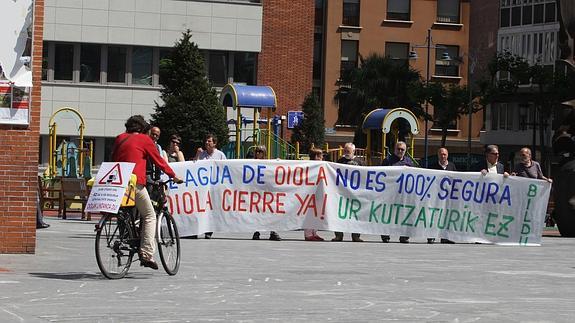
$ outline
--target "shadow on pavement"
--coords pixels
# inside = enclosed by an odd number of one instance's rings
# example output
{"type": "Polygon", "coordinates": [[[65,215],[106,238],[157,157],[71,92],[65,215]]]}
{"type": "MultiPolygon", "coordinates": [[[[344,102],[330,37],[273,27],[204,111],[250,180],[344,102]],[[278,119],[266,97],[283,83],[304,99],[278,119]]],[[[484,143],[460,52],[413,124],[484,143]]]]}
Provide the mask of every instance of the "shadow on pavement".
{"type": "Polygon", "coordinates": [[[68,273],[48,273],[37,272],[33,273],[28,273],[35,277],[52,279],[69,280],[99,280],[106,279],[105,277],[99,274],[85,273],[78,272],[68,273]]]}

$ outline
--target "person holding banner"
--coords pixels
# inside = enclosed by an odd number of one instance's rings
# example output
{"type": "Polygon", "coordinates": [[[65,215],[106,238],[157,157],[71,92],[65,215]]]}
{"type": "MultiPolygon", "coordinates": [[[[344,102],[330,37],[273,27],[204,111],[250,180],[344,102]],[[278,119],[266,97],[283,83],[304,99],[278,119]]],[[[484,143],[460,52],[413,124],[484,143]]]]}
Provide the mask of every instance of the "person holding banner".
{"type": "MultiPolygon", "coordinates": [[[[195,156],[193,160],[227,160],[225,154],[216,148],[217,144],[217,137],[212,134],[207,134],[205,138],[205,150],[200,147],[198,148],[195,156]]],[[[211,239],[214,232],[206,232],[204,236],[205,239],[211,239]]],[[[197,238],[197,236],[193,236],[190,238],[197,238]]]]}
{"type": "Polygon", "coordinates": [[[481,172],[485,177],[488,173],[495,174],[501,174],[505,177],[509,177],[509,173],[506,172],[503,164],[499,160],[499,150],[497,145],[486,145],[484,153],[486,158],[475,165],[474,169],[481,172]]]}
{"type": "Polygon", "coordinates": [[[125,132],[117,136],[114,142],[112,154],[112,160],[116,162],[126,162],[135,163],[133,173],[137,176],[136,197],[135,196],[136,207],[141,215],[142,229],[140,248],[140,261],[142,266],[158,270],[158,264],[153,258],[155,251],[156,215],[146,187],[146,167],[148,159],[158,166],[159,168],[177,183],[184,182],[178,178],[172,169],[161,156],[155,144],[148,134],[150,126],[141,115],[133,115],[125,123],[125,132]]]}
{"type": "Polygon", "coordinates": [[[531,150],[527,147],[523,147],[520,151],[521,162],[517,165],[511,175],[515,176],[524,177],[535,179],[540,179],[545,180],[552,183],[552,180],[544,176],[540,164],[536,161],[532,160],[531,156],[531,150]]]}
{"type": "MultiPolygon", "coordinates": [[[[266,153],[267,151],[265,146],[258,146],[255,148],[254,155],[254,159],[266,159],[266,153]]],[[[279,235],[274,231],[270,231],[270,233],[269,240],[276,241],[280,241],[281,239],[279,235]]],[[[252,240],[260,240],[260,231],[255,231],[252,237],[252,240]]]]}
{"type": "MultiPolygon", "coordinates": [[[[414,166],[410,158],[405,155],[407,146],[405,142],[401,141],[395,143],[394,152],[391,156],[387,157],[383,160],[382,166],[403,166],[412,167],[414,166]]],[[[382,242],[387,244],[390,240],[390,235],[381,235],[382,242]]],[[[409,237],[405,236],[400,236],[399,243],[409,243],[409,237]]]]}
{"type": "MultiPolygon", "coordinates": [[[[364,165],[362,161],[355,157],[355,147],[354,143],[349,142],[344,145],[343,152],[343,156],[336,163],[351,165],[360,166],[364,165]]],[[[343,241],[343,232],[334,232],[336,236],[331,240],[337,242],[343,241]]],[[[359,233],[352,233],[352,242],[364,242],[361,238],[359,233]]]]}
{"type": "MultiPolygon", "coordinates": [[[[317,234],[317,230],[315,229],[304,229],[304,237],[305,241],[324,241],[324,239],[318,235],[317,234]]],[[[309,150],[309,154],[310,160],[322,161],[323,159],[323,151],[317,148],[313,148],[309,150]]]]}
{"type": "Polygon", "coordinates": [[[437,163],[435,163],[431,165],[429,165],[429,169],[443,170],[450,171],[457,171],[456,166],[454,163],[449,163],[448,158],[449,154],[447,148],[443,147],[440,147],[437,152],[437,156],[438,158],[437,163]]]}

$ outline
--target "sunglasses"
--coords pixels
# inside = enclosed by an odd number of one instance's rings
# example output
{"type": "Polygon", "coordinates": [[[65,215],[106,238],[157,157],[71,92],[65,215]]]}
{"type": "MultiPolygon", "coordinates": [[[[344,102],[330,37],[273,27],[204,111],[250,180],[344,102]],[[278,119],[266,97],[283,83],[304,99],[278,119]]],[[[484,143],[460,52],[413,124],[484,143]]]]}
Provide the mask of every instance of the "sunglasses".
{"type": "Polygon", "coordinates": [[[181,143],[178,141],[172,141],[172,143],[180,145],[179,144],[181,143]]]}

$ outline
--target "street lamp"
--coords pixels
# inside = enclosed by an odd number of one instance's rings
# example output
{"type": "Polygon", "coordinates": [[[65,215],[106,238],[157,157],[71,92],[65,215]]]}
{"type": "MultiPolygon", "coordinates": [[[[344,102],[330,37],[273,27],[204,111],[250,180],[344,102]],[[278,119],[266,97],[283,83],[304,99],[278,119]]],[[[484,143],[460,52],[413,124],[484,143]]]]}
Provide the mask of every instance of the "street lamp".
{"type": "MultiPolygon", "coordinates": [[[[428,28],[425,44],[412,46],[412,51],[410,52],[409,57],[411,59],[417,59],[418,57],[417,53],[413,49],[420,48],[426,48],[427,50],[426,78],[426,87],[428,86],[430,79],[430,53],[431,49],[446,49],[446,46],[437,45],[433,45],[432,41],[431,32],[431,28],[428,28]]],[[[428,147],[429,143],[428,132],[428,109],[429,103],[427,99],[425,101],[425,111],[426,115],[425,120],[424,146],[424,165],[426,169],[428,166],[428,147]]],[[[443,52],[441,59],[448,62],[451,58],[447,52],[443,52]]]]}

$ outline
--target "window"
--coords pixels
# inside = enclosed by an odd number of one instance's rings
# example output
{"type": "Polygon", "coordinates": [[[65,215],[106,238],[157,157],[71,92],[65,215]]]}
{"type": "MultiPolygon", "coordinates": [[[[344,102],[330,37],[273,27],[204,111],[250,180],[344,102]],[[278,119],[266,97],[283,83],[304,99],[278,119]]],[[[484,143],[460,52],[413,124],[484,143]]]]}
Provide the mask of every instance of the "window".
{"type": "Polygon", "coordinates": [[[81,44],[80,63],[80,82],[100,82],[100,67],[101,49],[100,45],[88,44],[81,44]]]}
{"type": "Polygon", "coordinates": [[[42,63],[42,80],[47,80],[48,78],[48,63],[49,47],[49,43],[44,42],[43,44],[42,63]]]}
{"type": "Polygon", "coordinates": [[[533,22],[534,24],[543,23],[544,19],[544,4],[536,4],[538,5],[534,5],[534,9],[533,22]]]}
{"type": "Polygon", "coordinates": [[[511,9],[511,25],[514,26],[520,26],[521,24],[522,13],[521,8],[522,10],[521,6],[516,6],[511,9]]]}
{"type": "Polygon", "coordinates": [[[126,69],[127,47],[109,46],[108,49],[107,82],[116,83],[126,83],[126,69]]]}
{"type": "Polygon", "coordinates": [[[387,20],[399,20],[410,21],[410,4],[411,0],[387,0],[387,20]]]}
{"type": "Polygon", "coordinates": [[[54,80],[60,80],[73,81],[73,69],[74,47],[72,44],[55,44],[55,50],[54,73],[54,80]]]}
{"type": "Polygon", "coordinates": [[[163,71],[170,60],[169,60],[172,49],[166,48],[164,48],[159,50],[159,83],[163,85],[163,71]]]}
{"type": "Polygon", "coordinates": [[[409,50],[409,43],[389,42],[385,42],[385,55],[401,65],[408,64],[409,50]]]}
{"type": "Polygon", "coordinates": [[[502,8],[500,12],[500,26],[503,27],[509,27],[510,25],[510,8],[502,8]]]}
{"type": "Polygon", "coordinates": [[[236,52],[234,55],[234,77],[233,75],[234,82],[244,83],[248,85],[256,85],[256,75],[257,55],[256,53],[252,53],[236,52]]]}
{"type": "Polygon", "coordinates": [[[228,83],[228,76],[227,69],[228,71],[227,56],[228,56],[227,52],[211,52],[209,55],[209,78],[214,86],[223,86],[228,83]]]}
{"type": "Polygon", "coordinates": [[[348,26],[359,26],[360,10],[360,0],[343,0],[343,17],[342,24],[348,26]]]}
{"type": "Polygon", "coordinates": [[[315,26],[323,26],[324,5],[324,0],[315,0],[315,13],[314,22],[315,26]]]}
{"type": "Polygon", "coordinates": [[[313,79],[317,80],[321,80],[322,66],[322,34],[316,33],[314,34],[313,65],[313,79]]]}
{"type": "Polygon", "coordinates": [[[437,0],[437,22],[444,23],[452,23],[456,24],[460,22],[460,0],[437,0]]]}
{"type": "Polygon", "coordinates": [[[555,19],[556,13],[556,5],[554,2],[550,2],[545,4],[545,22],[548,23],[553,22],[557,19],[555,19]]]}
{"type": "Polygon", "coordinates": [[[357,67],[358,57],[358,41],[348,40],[342,40],[341,45],[341,56],[340,73],[340,77],[348,73],[356,67],[357,67]]]}
{"type": "Polygon", "coordinates": [[[459,76],[459,47],[457,46],[440,45],[436,50],[436,60],[435,75],[440,76],[459,76]],[[449,59],[446,59],[445,55],[449,55],[449,59]]]}
{"type": "Polygon", "coordinates": [[[152,85],[152,72],[153,52],[152,48],[148,47],[133,47],[132,54],[132,84],[139,85],[152,85]]]}
{"type": "Polygon", "coordinates": [[[532,5],[525,5],[527,6],[523,6],[522,10],[523,10],[522,24],[525,25],[533,24],[532,23],[532,15],[533,9],[532,5]]]}

